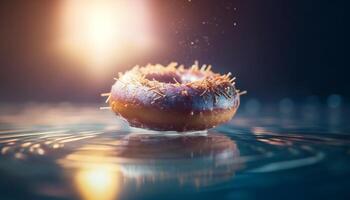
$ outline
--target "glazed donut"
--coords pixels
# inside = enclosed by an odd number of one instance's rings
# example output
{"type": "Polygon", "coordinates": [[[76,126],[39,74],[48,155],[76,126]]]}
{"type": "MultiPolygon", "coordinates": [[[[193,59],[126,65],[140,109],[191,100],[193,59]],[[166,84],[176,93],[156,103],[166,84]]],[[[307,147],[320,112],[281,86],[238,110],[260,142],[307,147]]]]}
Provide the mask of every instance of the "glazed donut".
{"type": "Polygon", "coordinates": [[[197,62],[191,68],[185,69],[182,65],[177,67],[177,63],[171,63],[167,66],[157,65],[148,65],[144,67],[137,66],[123,74],[120,73],[115,83],[112,87],[108,100],[111,108],[116,114],[121,116],[126,119],[129,124],[134,127],[163,131],[186,131],[203,130],[214,127],[219,124],[229,121],[235,114],[240,102],[239,98],[241,93],[234,87],[234,78],[230,78],[230,73],[223,75],[218,74],[211,71],[211,66],[203,65],[200,69],[197,62]]]}

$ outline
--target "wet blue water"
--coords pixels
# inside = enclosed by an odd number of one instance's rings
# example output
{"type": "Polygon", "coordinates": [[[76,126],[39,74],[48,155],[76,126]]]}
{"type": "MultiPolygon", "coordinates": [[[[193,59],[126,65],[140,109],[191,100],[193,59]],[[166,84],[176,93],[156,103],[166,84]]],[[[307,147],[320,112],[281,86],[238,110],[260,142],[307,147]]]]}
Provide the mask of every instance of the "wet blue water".
{"type": "Polygon", "coordinates": [[[272,107],[264,110],[243,110],[229,123],[207,131],[178,134],[171,132],[151,132],[130,128],[108,111],[98,111],[95,106],[77,106],[62,104],[59,105],[32,105],[24,107],[3,109],[0,118],[0,199],[99,199],[103,200],[120,199],[314,199],[348,199],[350,180],[350,128],[347,118],[349,112],[345,109],[301,107],[287,113],[272,107]]]}

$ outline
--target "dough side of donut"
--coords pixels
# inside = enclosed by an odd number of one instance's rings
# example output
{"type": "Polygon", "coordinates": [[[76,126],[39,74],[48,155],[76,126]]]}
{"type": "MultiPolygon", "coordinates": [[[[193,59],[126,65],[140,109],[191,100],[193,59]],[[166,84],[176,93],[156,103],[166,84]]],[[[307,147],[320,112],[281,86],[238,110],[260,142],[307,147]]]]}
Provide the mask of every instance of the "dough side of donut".
{"type": "Polygon", "coordinates": [[[222,123],[229,121],[235,114],[237,110],[239,102],[237,106],[229,109],[215,109],[211,111],[191,112],[186,113],[173,110],[164,110],[158,109],[154,107],[149,107],[141,106],[137,104],[127,103],[111,99],[110,101],[110,105],[113,111],[121,116],[127,120],[131,126],[142,128],[146,128],[154,130],[190,131],[193,130],[204,130],[215,126],[222,123]]]}

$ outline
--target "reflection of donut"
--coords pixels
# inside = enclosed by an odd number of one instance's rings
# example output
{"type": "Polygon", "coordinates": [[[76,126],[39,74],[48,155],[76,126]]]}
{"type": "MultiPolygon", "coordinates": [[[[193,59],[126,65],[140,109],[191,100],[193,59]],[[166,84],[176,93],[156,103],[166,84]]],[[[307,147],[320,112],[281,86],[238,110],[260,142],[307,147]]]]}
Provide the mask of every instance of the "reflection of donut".
{"type": "Polygon", "coordinates": [[[164,179],[177,179],[184,184],[207,185],[218,183],[231,178],[234,174],[241,166],[239,158],[239,151],[235,142],[225,135],[214,133],[208,133],[208,135],[173,137],[132,134],[128,136],[127,143],[119,147],[118,157],[129,160],[124,164],[119,165],[124,177],[140,179],[140,178],[149,179],[154,179],[160,181],[164,179]]]}
{"type": "Polygon", "coordinates": [[[137,133],[128,135],[124,139],[125,143],[119,146],[118,157],[122,157],[142,159],[149,159],[153,160],[160,159],[190,159],[207,157],[220,155],[221,154],[227,154],[227,152],[234,157],[238,156],[237,146],[230,138],[224,135],[213,132],[209,132],[208,134],[195,134],[187,135],[169,136],[165,136],[150,134],[141,134],[137,133]]]}
{"type": "Polygon", "coordinates": [[[126,119],[131,126],[159,130],[178,131],[201,130],[214,127],[219,124],[230,120],[235,113],[239,105],[240,92],[234,88],[234,79],[230,79],[230,74],[222,75],[214,73],[205,65],[199,69],[198,64],[193,65],[191,69],[185,69],[181,66],[176,68],[177,63],[172,63],[167,66],[157,65],[149,65],[145,67],[135,67],[131,70],[120,76],[112,88],[109,100],[112,110],[126,119]]]}
{"type": "Polygon", "coordinates": [[[67,169],[77,169],[80,171],[87,169],[94,171],[101,170],[105,173],[117,173],[121,178],[117,181],[124,180],[119,185],[132,183],[135,179],[139,184],[152,182],[159,189],[164,185],[164,181],[178,181],[180,185],[185,184],[197,186],[206,186],[211,185],[225,181],[233,177],[236,171],[243,166],[238,147],[235,142],[225,135],[213,132],[205,134],[180,134],[171,136],[147,134],[132,133],[120,138],[113,137],[113,141],[105,137],[93,138],[87,141],[74,142],[74,151],[63,157],[58,162],[67,169]],[[75,148],[78,143],[80,148],[75,148]]]}

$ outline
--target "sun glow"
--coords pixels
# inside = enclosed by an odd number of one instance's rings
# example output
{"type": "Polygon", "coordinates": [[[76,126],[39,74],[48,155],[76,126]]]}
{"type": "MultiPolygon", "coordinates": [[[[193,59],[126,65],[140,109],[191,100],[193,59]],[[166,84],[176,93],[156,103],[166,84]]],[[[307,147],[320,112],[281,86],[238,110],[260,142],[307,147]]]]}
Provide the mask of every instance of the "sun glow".
{"type": "Polygon", "coordinates": [[[62,28],[60,34],[60,45],[65,52],[99,69],[136,56],[142,55],[155,47],[155,39],[151,22],[149,9],[146,1],[110,0],[79,0],[73,1],[67,0],[62,2],[61,19],[62,28]]]}
{"type": "Polygon", "coordinates": [[[103,164],[96,164],[96,165],[80,169],[77,173],[75,177],[76,185],[78,189],[80,194],[84,200],[92,200],[96,199],[105,200],[109,200],[116,199],[118,194],[119,188],[119,177],[117,172],[111,166],[103,164]]]}
{"type": "Polygon", "coordinates": [[[107,147],[102,147],[91,145],[87,145],[77,149],[76,152],[74,152],[68,155],[64,158],[58,160],[58,163],[67,169],[70,169],[68,173],[71,174],[71,170],[73,169],[73,180],[75,188],[78,193],[83,200],[93,200],[97,199],[102,200],[110,200],[119,198],[119,194],[122,189],[122,176],[119,165],[112,162],[113,158],[109,156],[111,149],[107,147]]]}

